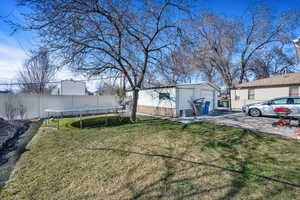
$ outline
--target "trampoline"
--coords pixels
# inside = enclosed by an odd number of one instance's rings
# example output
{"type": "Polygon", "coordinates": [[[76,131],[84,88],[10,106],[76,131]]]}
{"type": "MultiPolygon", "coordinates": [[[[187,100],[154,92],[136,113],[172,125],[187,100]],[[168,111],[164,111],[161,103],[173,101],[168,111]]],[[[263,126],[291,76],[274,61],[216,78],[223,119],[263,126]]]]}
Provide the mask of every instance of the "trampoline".
{"type": "Polygon", "coordinates": [[[125,110],[124,106],[84,106],[74,107],[67,106],[63,107],[56,107],[44,109],[47,114],[47,122],[50,118],[50,115],[54,113],[58,114],[57,117],[57,127],[59,130],[59,121],[60,117],[62,118],[64,113],[68,113],[72,112],[72,113],[76,112],[80,118],[80,128],[84,127],[83,126],[82,116],[84,113],[88,113],[90,111],[103,111],[106,113],[115,113],[119,114],[120,112],[124,112],[125,110]]]}

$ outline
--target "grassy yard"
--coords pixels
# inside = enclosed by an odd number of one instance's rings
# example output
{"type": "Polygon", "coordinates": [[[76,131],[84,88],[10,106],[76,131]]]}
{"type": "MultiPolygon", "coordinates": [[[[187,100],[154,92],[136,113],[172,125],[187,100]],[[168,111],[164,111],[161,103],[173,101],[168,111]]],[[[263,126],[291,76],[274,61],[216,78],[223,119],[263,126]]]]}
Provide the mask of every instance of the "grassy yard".
{"type": "Polygon", "coordinates": [[[87,127],[83,129],[78,128],[78,118],[67,118],[62,121],[60,130],[43,125],[29,145],[27,150],[19,160],[12,176],[0,193],[0,199],[65,199],[187,199],[300,199],[300,188],[260,178],[252,174],[259,174],[272,177],[289,183],[300,184],[300,143],[269,135],[228,127],[204,123],[195,123],[187,125],[169,121],[144,117],[139,117],[138,123],[134,124],[127,123],[128,120],[119,121],[114,117],[110,117],[108,124],[104,126],[105,120],[101,115],[92,117],[86,117],[84,123],[87,127]],[[204,162],[214,166],[200,165],[159,156],[156,154],[169,155],[189,161],[204,162]],[[103,147],[114,148],[127,151],[107,151],[99,149],[103,147]],[[128,152],[148,153],[147,156],[128,152]],[[241,171],[244,173],[234,173],[231,169],[241,171]],[[158,156],[148,156],[153,153],[158,156]]]}

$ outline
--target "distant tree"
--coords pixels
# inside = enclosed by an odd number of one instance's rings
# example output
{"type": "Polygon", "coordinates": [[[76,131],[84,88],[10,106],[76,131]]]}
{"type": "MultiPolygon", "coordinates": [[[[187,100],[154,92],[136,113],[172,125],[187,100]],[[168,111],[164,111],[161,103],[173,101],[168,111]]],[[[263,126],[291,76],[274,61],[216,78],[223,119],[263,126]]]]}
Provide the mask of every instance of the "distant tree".
{"type": "Polygon", "coordinates": [[[153,72],[147,76],[146,77],[147,82],[148,86],[169,85],[175,85],[179,83],[190,83],[194,74],[194,70],[191,64],[189,59],[190,55],[190,52],[182,46],[178,46],[177,48],[173,50],[167,55],[163,57],[157,62],[157,66],[153,72]]]}
{"type": "Polygon", "coordinates": [[[290,53],[289,49],[285,50],[284,46],[280,46],[282,47],[274,47],[271,49],[267,51],[260,52],[259,54],[255,54],[249,63],[248,69],[249,73],[253,73],[255,79],[265,78],[275,74],[282,74],[294,72],[300,69],[298,68],[297,67],[297,63],[293,53],[290,53]]]}
{"type": "Polygon", "coordinates": [[[287,11],[276,14],[267,6],[258,4],[254,4],[247,10],[246,14],[242,20],[243,27],[241,40],[239,44],[240,47],[239,50],[240,57],[239,62],[239,69],[240,67],[238,83],[242,83],[247,77],[247,72],[249,72],[249,66],[252,61],[257,58],[257,54],[258,55],[274,53],[277,55],[273,58],[278,60],[278,61],[284,59],[285,55],[282,54],[283,50],[277,51],[280,49],[275,50],[274,47],[279,46],[282,44],[291,44],[292,39],[296,38],[295,34],[295,30],[299,27],[300,23],[299,12],[297,11],[287,11]]]}
{"type": "Polygon", "coordinates": [[[271,11],[269,7],[259,4],[252,4],[244,16],[238,19],[228,16],[224,16],[209,12],[203,12],[190,22],[191,27],[187,32],[191,42],[192,49],[194,49],[194,60],[203,72],[207,72],[207,79],[211,79],[211,73],[217,72],[222,78],[226,86],[230,88],[235,82],[241,83],[250,79],[254,71],[262,71],[268,69],[257,69],[260,67],[252,65],[257,62],[259,56],[261,60],[263,55],[270,55],[270,53],[277,53],[273,58],[277,63],[281,62],[287,58],[285,52],[277,48],[283,44],[292,46],[291,40],[295,38],[295,32],[300,23],[299,16],[299,12],[293,11],[289,11],[276,14],[271,11]],[[275,48],[278,50],[274,51],[275,48]]]}
{"type": "Polygon", "coordinates": [[[52,85],[47,82],[50,82],[54,77],[57,71],[57,68],[53,65],[51,63],[49,57],[48,51],[43,49],[41,49],[35,52],[33,51],[30,58],[26,60],[21,71],[19,71],[17,78],[20,85],[19,85],[22,91],[22,92],[31,93],[45,93],[49,92],[53,89],[53,85],[52,85]]]}
{"type": "Polygon", "coordinates": [[[199,15],[196,19],[191,21],[191,28],[188,33],[191,41],[191,48],[194,49],[194,57],[193,61],[201,71],[205,72],[209,76],[206,78],[212,80],[213,73],[216,71],[220,74],[223,80],[227,87],[229,87],[233,84],[234,78],[236,74],[237,69],[234,63],[233,56],[236,51],[238,42],[240,38],[239,29],[240,26],[238,22],[230,19],[223,16],[216,15],[208,12],[204,12],[199,15]]]}
{"type": "Polygon", "coordinates": [[[24,104],[20,98],[17,102],[17,103],[16,107],[17,113],[19,116],[21,120],[23,120],[25,116],[25,115],[27,112],[27,108],[24,104]]]}
{"type": "Polygon", "coordinates": [[[203,50],[198,51],[196,50],[194,51],[193,51],[190,59],[191,61],[190,62],[193,67],[194,71],[199,71],[202,76],[202,79],[209,82],[219,86],[223,85],[222,76],[221,78],[216,68],[215,67],[214,62],[212,62],[212,59],[211,61],[208,55],[207,57],[206,51],[201,51],[203,50]]]}
{"type": "Polygon", "coordinates": [[[121,88],[117,85],[113,83],[109,83],[101,82],[103,83],[99,83],[97,87],[97,93],[100,95],[116,95],[120,96],[121,94],[121,88]]]}
{"type": "Polygon", "coordinates": [[[178,13],[184,10],[185,1],[176,0],[150,1],[142,1],[112,0],[54,0],[20,0],[20,5],[30,7],[30,12],[24,13],[29,24],[20,26],[28,30],[36,30],[44,43],[52,52],[56,52],[63,64],[67,64],[72,68],[77,70],[84,71],[91,75],[96,75],[102,73],[121,72],[126,78],[133,92],[133,104],[131,114],[131,120],[136,122],[136,115],[139,90],[143,84],[145,76],[148,72],[156,66],[157,58],[173,47],[180,20],[185,16],[178,13]]]}
{"type": "Polygon", "coordinates": [[[4,103],[4,113],[7,120],[10,121],[15,120],[17,115],[18,115],[18,113],[15,100],[14,95],[15,94],[8,94],[7,98],[4,103]]]}

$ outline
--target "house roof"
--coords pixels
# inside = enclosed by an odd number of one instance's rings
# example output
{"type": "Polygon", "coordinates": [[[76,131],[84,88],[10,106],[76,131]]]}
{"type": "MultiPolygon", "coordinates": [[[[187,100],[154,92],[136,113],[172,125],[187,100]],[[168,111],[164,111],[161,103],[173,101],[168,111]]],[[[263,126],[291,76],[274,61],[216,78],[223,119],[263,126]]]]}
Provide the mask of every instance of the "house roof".
{"type": "Polygon", "coordinates": [[[246,88],[265,87],[286,86],[291,85],[300,85],[300,72],[296,72],[294,73],[290,73],[282,75],[278,75],[267,78],[260,79],[236,85],[232,88],[240,89],[241,88],[246,88]]]}
{"type": "Polygon", "coordinates": [[[176,87],[186,87],[191,86],[192,87],[198,85],[205,84],[210,86],[219,91],[220,91],[220,88],[217,86],[211,83],[206,81],[204,81],[200,82],[191,84],[177,84],[176,87]]]}

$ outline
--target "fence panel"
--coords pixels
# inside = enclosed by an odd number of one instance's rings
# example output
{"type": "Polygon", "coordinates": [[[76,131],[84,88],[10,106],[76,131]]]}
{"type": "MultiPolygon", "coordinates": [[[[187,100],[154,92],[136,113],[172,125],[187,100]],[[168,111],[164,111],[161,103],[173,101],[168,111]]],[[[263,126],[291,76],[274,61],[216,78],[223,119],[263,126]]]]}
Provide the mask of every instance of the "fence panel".
{"type": "Polygon", "coordinates": [[[26,107],[27,111],[25,115],[26,118],[46,117],[46,113],[43,111],[47,108],[73,106],[75,107],[80,106],[95,106],[99,105],[108,106],[118,106],[118,96],[90,96],[68,95],[60,96],[50,95],[28,94],[20,94],[16,95],[8,94],[0,94],[0,117],[6,118],[5,111],[5,102],[12,102],[16,108],[19,104],[23,104],[26,107]]]}

